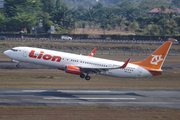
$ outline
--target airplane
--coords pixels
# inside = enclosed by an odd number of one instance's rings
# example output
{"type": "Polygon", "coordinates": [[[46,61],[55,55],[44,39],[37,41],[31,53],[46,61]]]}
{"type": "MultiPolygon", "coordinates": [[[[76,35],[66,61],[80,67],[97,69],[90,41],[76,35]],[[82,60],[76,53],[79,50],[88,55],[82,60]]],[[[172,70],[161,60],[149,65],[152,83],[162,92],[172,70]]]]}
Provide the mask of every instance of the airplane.
{"type": "Polygon", "coordinates": [[[161,75],[163,70],[161,68],[165,60],[173,41],[178,41],[174,39],[170,39],[167,41],[156,50],[148,57],[144,60],[136,62],[130,62],[131,58],[130,58],[125,62],[116,61],[94,57],[95,51],[96,53],[97,48],[96,48],[87,56],[56,51],[38,48],[30,47],[15,47],[10,50],[8,50],[4,51],[4,55],[12,59],[13,62],[17,62],[16,68],[20,68],[20,62],[25,62],[43,65],[50,66],[66,72],[67,73],[78,75],[82,78],[84,78],[88,81],[92,78],[88,75],[91,74],[97,74],[115,77],[126,78],[142,78],[142,77],[146,78],[154,76],[161,75]]]}

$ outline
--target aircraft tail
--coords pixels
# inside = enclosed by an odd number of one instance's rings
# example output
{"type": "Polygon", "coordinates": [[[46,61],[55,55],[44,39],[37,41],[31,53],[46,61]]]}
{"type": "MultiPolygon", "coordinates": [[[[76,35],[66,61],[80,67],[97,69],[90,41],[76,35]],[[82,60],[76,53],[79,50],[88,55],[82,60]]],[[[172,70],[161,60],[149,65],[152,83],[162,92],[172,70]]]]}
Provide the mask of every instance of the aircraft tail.
{"type": "Polygon", "coordinates": [[[150,71],[151,72],[155,72],[160,73],[162,72],[161,68],[165,60],[170,48],[172,44],[172,41],[178,41],[174,39],[170,39],[167,41],[156,50],[148,57],[145,60],[137,62],[132,62],[132,64],[135,64],[140,66],[150,71]]]}

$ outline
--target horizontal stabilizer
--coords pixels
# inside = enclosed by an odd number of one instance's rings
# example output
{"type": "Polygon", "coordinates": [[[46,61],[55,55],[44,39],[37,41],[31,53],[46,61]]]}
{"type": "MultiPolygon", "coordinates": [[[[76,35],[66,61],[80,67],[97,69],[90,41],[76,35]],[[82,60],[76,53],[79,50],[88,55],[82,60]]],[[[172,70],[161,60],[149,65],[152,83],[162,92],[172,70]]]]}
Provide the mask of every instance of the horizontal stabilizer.
{"type": "Polygon", "coordinates": [[[150,72],[153,76],[156,76],[161,75],[163,70],[159,69],[151,69],[150,72]]]}
{"type": "Polygon", "coordinates": [[[162,72],[164,70],[156,69],[151,69],[150,72],[162,72]]]}

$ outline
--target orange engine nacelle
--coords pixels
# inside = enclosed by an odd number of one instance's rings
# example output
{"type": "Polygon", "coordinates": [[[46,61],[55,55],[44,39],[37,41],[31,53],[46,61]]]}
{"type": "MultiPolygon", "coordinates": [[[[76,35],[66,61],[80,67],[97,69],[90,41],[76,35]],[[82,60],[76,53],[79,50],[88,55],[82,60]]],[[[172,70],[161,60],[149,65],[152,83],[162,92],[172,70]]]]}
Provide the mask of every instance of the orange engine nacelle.
{"type": "Polygon", "coordinates": [[[67,73],[79,75],[81,74],[81,69],[77,67],[68,65],[68,66],[65,67],[65,72],[67,73]]]}

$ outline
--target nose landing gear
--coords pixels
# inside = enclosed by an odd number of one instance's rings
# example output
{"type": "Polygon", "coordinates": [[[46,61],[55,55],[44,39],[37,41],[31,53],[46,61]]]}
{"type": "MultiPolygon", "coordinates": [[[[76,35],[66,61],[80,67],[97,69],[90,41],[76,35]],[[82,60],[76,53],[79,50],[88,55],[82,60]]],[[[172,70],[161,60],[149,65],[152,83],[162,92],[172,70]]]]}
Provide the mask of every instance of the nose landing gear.
{"type": "Polygon", "coordinates": [[[20,64],[18,63],[16,66],[16,68],[20,68],[20,64]]]}

